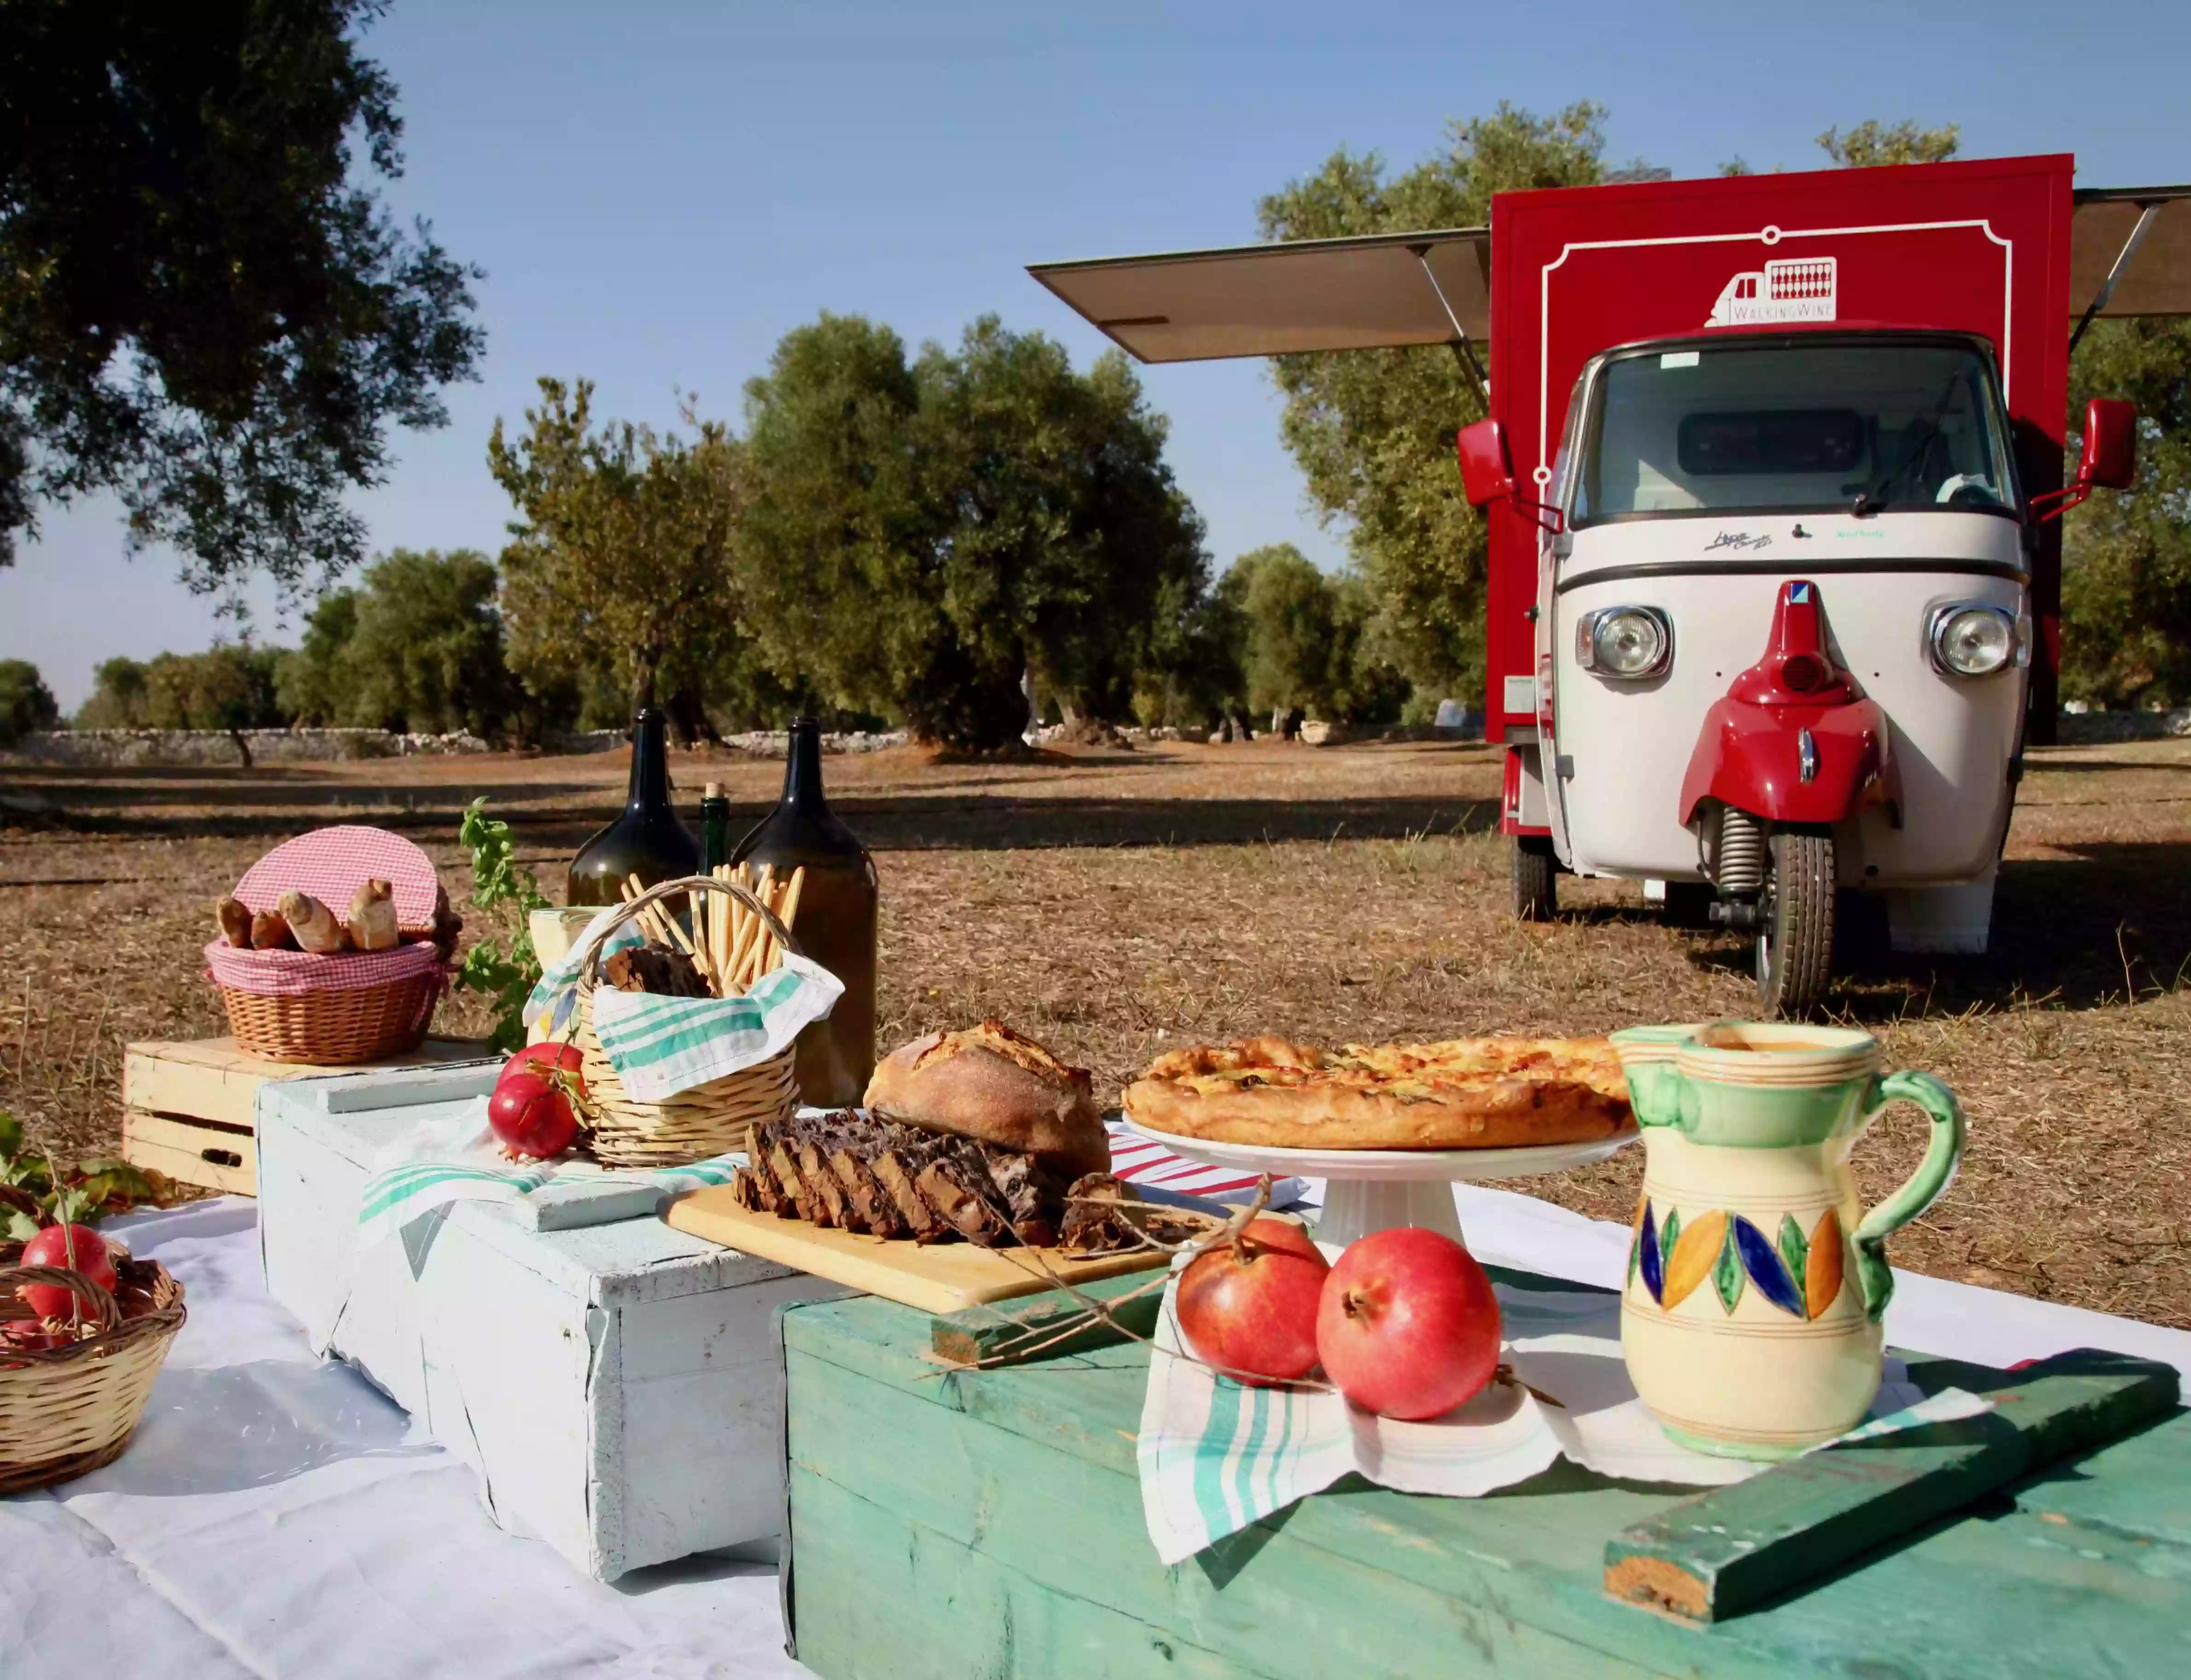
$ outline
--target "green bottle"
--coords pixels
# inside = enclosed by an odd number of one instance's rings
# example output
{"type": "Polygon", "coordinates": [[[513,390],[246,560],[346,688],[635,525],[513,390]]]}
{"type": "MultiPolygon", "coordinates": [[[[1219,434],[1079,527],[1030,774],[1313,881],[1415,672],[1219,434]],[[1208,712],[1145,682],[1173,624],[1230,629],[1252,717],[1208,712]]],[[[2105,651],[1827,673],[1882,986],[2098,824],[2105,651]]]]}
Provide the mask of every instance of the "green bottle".
{"type": "Polygon", "coordinates": [[[573,906],[613,905],[621,901],[626,877],[635,874],[643,887],[697,873],[701,855],[697,843],[674,812],[668,769],[664,714],[652,707],[641,709],[635,717],[627,803],[623,813],[583,843],[569,869],[566,903],[573,906]]]}

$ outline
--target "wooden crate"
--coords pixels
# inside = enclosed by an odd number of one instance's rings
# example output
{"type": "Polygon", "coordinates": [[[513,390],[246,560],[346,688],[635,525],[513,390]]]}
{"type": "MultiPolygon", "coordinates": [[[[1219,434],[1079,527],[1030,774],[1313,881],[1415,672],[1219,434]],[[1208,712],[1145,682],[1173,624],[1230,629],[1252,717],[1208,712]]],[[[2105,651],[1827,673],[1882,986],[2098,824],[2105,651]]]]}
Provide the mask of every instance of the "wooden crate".
{"type": "Polygon", "coordinates": [[[481,1059],[492,1054],[481,1041],[430,1038],[409,1056],[359,1067],[316,1067],[261,1060],[241,1052],[230,1036],[191,1041],[144,1041],[126,1047],[122,1074],[123,1159],[190,1184],[230,1194],[256,1195],[257,1167],[253,1127],[258,1090],[270,1081],[333,1076],[368,1070],[447,1064],[481,1059]]]}
{"type": "MultiPolygon", "coordinates": [[[[2181,1673],[2191,1600],[2191,1420],[2162,1397],[2134,1433],[2057,1470],[2008,1484],[1975,1513],[1915,1523],[1853,1563],[1827,1568],[1745,1612],[1700,1626],[1608,1596],[1606,1574],[1622,1536],[1649,1535],[1688,1494],[1609,1482],[1562,1462],[1519,1488],[1476,1501],[1406,1496],[1348,1479],[1170,1569],[1160,1566],[1144,1527],[1134,1447],[1149,1357],[1141,1345],[1094,1346],[1016,1367],[940,1376],[930,1354],[944,1322],[871,1298],[789,1309],[782,1318],[788,1401],[788,1613],[798,1660],[828,1680],[951,1680],[973,1673],[1049,1680],[1175,1674],[1201,1680],[1358,1680],[1371,1675],[1926,1676],[1927,1680],[2181,1673]]],[[[1919,1380],[1995,1393],[2002,1411],[1904,1441],[1911,1466],[2009,1451],[2007,1414],[2038,1377],[1913,1359],[1919,1380]]]]}

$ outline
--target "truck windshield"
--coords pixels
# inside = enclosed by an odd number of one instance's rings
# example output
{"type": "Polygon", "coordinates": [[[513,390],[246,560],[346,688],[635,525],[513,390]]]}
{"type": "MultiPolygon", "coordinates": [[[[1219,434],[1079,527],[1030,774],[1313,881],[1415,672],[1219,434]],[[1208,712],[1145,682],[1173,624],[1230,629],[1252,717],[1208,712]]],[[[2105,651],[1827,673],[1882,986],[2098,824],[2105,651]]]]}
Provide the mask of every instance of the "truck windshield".
{"type": "Polygon", "coordinates": [[[1986,511],[2017,516],[2003,420],[1988,360],[1975,347],[1934,339],[1716,344],[1621,355],[1606,364],[1596,381],[1569,519],[1577,526],[1622,518],[1761,511],[1986,511]]]}

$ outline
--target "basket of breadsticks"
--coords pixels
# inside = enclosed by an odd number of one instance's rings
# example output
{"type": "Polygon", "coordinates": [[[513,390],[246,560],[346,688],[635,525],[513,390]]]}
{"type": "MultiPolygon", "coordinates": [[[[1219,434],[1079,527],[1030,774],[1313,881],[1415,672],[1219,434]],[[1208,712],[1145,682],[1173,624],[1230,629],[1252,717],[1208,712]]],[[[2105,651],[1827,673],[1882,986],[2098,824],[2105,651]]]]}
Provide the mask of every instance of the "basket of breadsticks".
{"type": "Polygon", "coordinates": [[[209,977],[219,990],[238,1047],[265,1060],[342,1066],[386,1059],[413,1050],[424,1038],[447,982],[460,923],[425,853],[397,834],[363,826],[338,826],[293,838],[263,856],[215,906],[219,935],[205,950],[209,977]]]}
{"type": "Polygon", "coordinates": [[[562,967],[546,974],[527,1018],[545,1020],[545,1036],[575,1044],[582,1056],[576,1091],[594,1155],[606,1166],[654,1167],[689,1163],[745,1147],[753,1124],[789,1119],[800,1102],[793,1057],[797,1032],[828,1013],[843,989],[835,977],[802,954],[794,936],[804,871],[783,879],[738,865],[641,889],[635,877],[624,885],[624,902],[596,917],[562,967]]]}

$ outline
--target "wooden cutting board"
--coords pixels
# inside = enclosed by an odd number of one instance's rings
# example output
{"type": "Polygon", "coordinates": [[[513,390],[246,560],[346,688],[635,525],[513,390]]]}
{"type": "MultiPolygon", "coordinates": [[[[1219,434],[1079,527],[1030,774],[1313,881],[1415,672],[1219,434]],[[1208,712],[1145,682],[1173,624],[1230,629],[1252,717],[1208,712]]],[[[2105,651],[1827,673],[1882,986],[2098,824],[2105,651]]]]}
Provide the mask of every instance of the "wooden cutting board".
{"type": "Polygon", "coordinates": [[[673,1228],[757,1257],[766,1259],[930,1314],[942,1314],[1039,1291],[1050,1286],[1034,1256],[1061,1277],[1075,1285],[1164,1265],[1168,1256],[1143,1251],[1071,1258],[1056,1249],[986,1249],[959,1240],[921,1246],[908,1239],[889,1240],[819,1227],[739,1207],[728,1185],[702,1189],[672,1200],[663,1216],[673,1228]]]}

